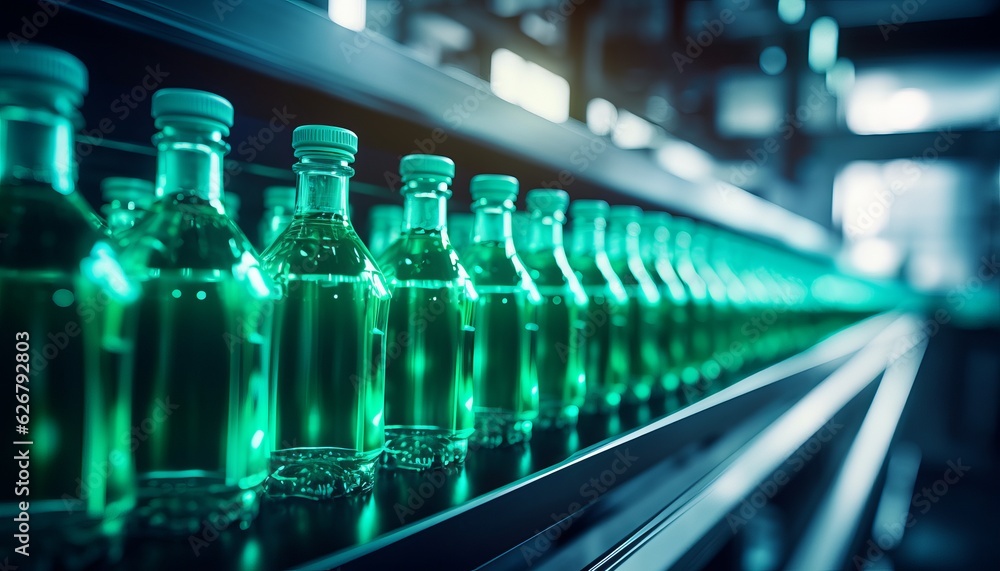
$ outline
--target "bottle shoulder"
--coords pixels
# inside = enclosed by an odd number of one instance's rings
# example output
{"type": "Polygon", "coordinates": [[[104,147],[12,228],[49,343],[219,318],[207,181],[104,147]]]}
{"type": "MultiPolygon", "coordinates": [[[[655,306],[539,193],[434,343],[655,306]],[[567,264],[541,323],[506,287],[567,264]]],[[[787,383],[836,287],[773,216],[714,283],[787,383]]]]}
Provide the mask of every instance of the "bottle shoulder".
{"type": "Polygon", "coordinates": [[[384,282],[380,268],[360,237],[350,224],[325,220],[309,220],[297,219],[284,229],[262,255],[264,267],[271,276],[284,279],[305,276],[336,276],[358,278],[369,278],[384,282]]]}
{"type": "Polygon", "coordinates": [[[453,246],[444,240],[441,234],[432,234],[404,234],[395,240],[378,259],[378,264],[389,283],[418,281],[427,282],[467,282],[471,279],[453,246]]]}
{"type": "Polygon", "coordinates": [[[217,270],[230,271],[237,265],[259,265],[259,257],[249,240],[237,225],[208,201],[188,197],[184,199],[165,198],[155,203],[151,210],[124,238],[121,244],[121,260],[126,272],[148,269],[165,270],[217,270]]]}
{"type": "Polygon", "coordinates": [[[533,288],[534,284],[526,265],[516,253],[508,251],[502,244],[488,243],[470,244],[463,252],[462,262],[477,287],[502,287],[507,286],[533,288]]]}
{"type": "Polygon", "coordinates": [[[29,185],[0,185],[0,231],[4,234],[0,240],[0,267],[47,270],[76,271],[80,261],[97,241],[110,238],[110,231],[86,200],[77,191],[65,196],[49,186],[33,184],[29,185]]]}

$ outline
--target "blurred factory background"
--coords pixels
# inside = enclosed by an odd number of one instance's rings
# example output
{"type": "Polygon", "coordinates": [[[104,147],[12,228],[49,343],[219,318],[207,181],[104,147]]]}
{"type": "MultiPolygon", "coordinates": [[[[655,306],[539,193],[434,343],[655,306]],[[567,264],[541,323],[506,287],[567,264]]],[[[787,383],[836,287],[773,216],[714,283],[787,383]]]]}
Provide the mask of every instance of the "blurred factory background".
{"type": "MultiPolygon", "coordinates": [[[[240,222],[251,236],[263,210],[262,188],[292,181],[291,129],[300,124],[321,123],[352,128],[361,139],[351,197],[362,236],[370,205],[399,201],[397,169],[400,156],[416,152],[448,155],[458,164],[453,210],[468,210],[468,179],[480,172],[503,172],[519,177],[522,191],[538,187],[565,188],[573,198],[597,198],[696,218],[834,261],[844,271],[923,294],[924,332],[932,338],[898,427],[893,419],[875,477],[842,472],[852,441],[824,448],[824,456],[738,532],[722,533],[689,567],[764,570],[810,559],[794,545],[823,546],[822,537],[796,536],[819,510],[800,516],[796,510],[834,500],[855,481],[872,500],[853,521],[829,519],[831,529],[856,527],[844,569],[987,569],[999,563],[1000,389],[1000,262],[1000,0],[118,0],[61,2],[6,0],[2,22],[12,44],[37,41],[71,51],[89,66],[92,87],[84,105],[86,125],[77,145],[82,192],[97,205],[101,178],[109,176],[151,177],[154,165],[148,95],[160,87],[195,87],[225,95],[237,108],[225,192],[241,196],[240,222]],[[909,512],[917,522],[899,529],[909,512]]],[[[874,386],[860,391],[845,424],[857,429],[874,393],[874,386]]],[[[600,560],[582,544],[568,543],[597,568],[643,568],[600,560]]],[[[514,550],[514,563],[498,556],[494,569],[525,567],[514,550]]],[[[566,548],[533,568],[558,568],[566,548]]],[[[588,537],[581,526],[566,542],[588,537]]],[[[313,557],[322,549],[299,545],[313,557]]]]}

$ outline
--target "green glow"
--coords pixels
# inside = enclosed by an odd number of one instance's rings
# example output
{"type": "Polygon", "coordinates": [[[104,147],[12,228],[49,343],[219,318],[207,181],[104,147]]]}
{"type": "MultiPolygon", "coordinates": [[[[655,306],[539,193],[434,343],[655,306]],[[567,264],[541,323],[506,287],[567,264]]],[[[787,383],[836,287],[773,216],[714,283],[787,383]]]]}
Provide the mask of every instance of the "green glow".
{"type": "Polygon", "coordinates": [[[802,19],[805,14],[806,8],[806,4],[805,0],[779,0],[778,5],[778,14],[780,19],[785,23],[790,25],[798,23],[802,19]]]}
{"type": "Polygon", "coordinates": [[[176,298],[177,299],[181,298],[182,294],[181,290],[177,289],[173,289],[171,293],[172,297],[176,298]]]}
{"type": "Polygon", "coordinates": [[[257,449],[260,447],[264,439],[265,433],[261,430],[257,430],[253,435],[251,442],[252,448],[257,449]]]}
{"type": "Polygon", "coordinates": [[[67,289],[57,289],[52,296],[52,301],[58,306],[64,308],[71,306],[75,299],[73,292],[67,289]]]}
{"type": "Polygon", "coordinates": [[[196,294],[196,298],[199,300],[204,300],[207,298],[207,294],[204,290],[199,290],[196,294]]]}
{"type": "Polygon", "coordinates": [[[823,73],[833,67],[837,59],[839,29],[836,21],[829,17],[821,17],[814,21],[810,29],[808,56],[809,67],[815,72],[823,73]]]}

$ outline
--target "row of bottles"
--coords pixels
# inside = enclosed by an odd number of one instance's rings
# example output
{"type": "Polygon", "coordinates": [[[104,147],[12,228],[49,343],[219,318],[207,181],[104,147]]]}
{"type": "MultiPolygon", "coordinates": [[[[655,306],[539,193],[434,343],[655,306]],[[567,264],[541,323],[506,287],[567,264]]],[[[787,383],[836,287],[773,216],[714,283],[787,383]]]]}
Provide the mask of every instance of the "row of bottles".
{"type": "MultiPolygon", "coordinates": [[[[259,234],[267,246],[259,256],[235,220],[238,203],[223,190],[223,163],[235,110],[219,95],[187,89],[161,89],[151,98],[157,156],[155,183],[113,177],[103,183],[104,220],[76,192],[72,142],[87,84],[86,68],[70,54],[35,45],[0,52],[0,317],[7,358],[31,366],[17,381],[31,392],[32,521],[67,559],[105,540],[113,548],[128,523],[138,533],[190,534],[211,520],[246,528],[257,514],[261,496],[325,499],[371,490],[379,465],[416,470],[462,463],[470,450],[528,442],[535,428],[571,428],[581,413],[613,414],[623,401],[639,402],[684,391],[687,403],[742,372],[802,348],[851,319],[841,308],[815,303],[807,280],[817,278],[794,256],[685,219],[595,200],[571,200],[565,191],[538,189],[527,192],[528,214],[514,215],[519,181],[507,175],[477,175],[470,184],[473,216],[447,223],[455,164],[445,156],[409,155],[399,163],[404,205],[371,208],[371,253],[352,226],[348,197],[358,140],[353,131],[322,125],[300,126],[293,133],[296,186],[268,188],[259,234]],[[567,213],[573,224],[571,240],[563,240],[567,213]],[[761,329],[753,320],[777,316],[761,329]]],[[[17,508],[16,492],[9,489],[3,507],[17,508]]]]}

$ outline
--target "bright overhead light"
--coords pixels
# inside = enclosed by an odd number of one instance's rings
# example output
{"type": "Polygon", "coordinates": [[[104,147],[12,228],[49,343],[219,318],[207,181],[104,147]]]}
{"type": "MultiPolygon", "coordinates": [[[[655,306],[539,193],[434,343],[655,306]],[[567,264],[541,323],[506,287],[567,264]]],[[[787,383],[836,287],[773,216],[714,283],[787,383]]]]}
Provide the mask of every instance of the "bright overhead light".
{"type": "Polygon", "coordinates": [[[330,0],[328,11],[328,15],[333,22],[343,27],[356,31],[360,31],[364,30],[366,23],[366,0],[330,0]]]}
{"type": "Polygon", "coordinates": [[[556,74],[508,50],[502,48],[493,52],[491,59],[491,69],[490,80],[491,88],[498,97],[520,106],[530,112],[557,123],[565,122],[569,117],[569,104],[570,90],[568,81],[556,74]]]}
{"type": "Polygon", "coordinates": [[[806,7],[805,0],[779,0],[778,5],[778,14],[780,19],[787,24],[791,25],[800,22],[804,15],[806,7]]]}
{"type": "Polygon", "coordinates": [[[658,133],[658,129],[653,124],[638,116],[621,109],[618,113],[618,119],[614,127],[612,135],[612,142],[617,146],[624,149],[650,148],[658,133]]]}
{"type": "Polygon", "coordinates": [[[916,88],[907,88],[889,91],[876,84],[869,83],[851,93],[847,107],[846,119],[850,130],[859,134],[883,134],[918,131],[924,126],[932,111],[932,99],[926,91],[916,88]]]}
{"type": "Polygon", "coordinates": [[[711,177],[713,168],[713,160],[707,152],[688,142],[679,140],[669,140],[657,149],[655,156],[658,163],[663,169],[683,179],[694,182],[702,181],[711,177]]]}
{"type": "Polygon", "coordinates": [[[618,118],[618,111],[616,106],[609,101],[601,98],[594,98],[588,102],[586,113],[586,120],[588,128],[596,135],[601,136],[605,136],[610,134],[614,128],[618,118]]]}
{"type": "Polygon", "coordinates": [[[808,52],[808,62],[811,69],[818,73],[824,73],[835,64],[837,57],[839,30],[837,22],[831,17],[821,17],[814,21],[810,29],[808,52]]]}

